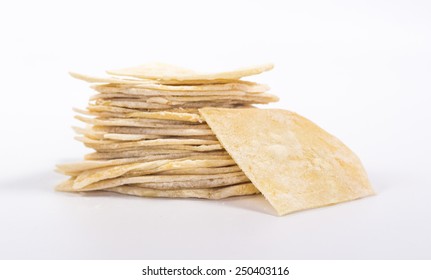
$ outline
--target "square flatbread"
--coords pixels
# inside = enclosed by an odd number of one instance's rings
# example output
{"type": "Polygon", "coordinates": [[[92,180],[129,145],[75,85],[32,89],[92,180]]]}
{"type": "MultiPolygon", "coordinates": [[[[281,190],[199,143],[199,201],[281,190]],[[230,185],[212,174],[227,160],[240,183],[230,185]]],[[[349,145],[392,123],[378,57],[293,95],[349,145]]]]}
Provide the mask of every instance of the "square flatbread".
{"type": "Polygon", "coordinates": [[[277,211],[281,215],[305,209],[323,206],[356,199],[374,194],[367,175],[358,157],[339,140],[308,120],[295,113],[284,110],[273,109],[269,110],[257,109],[235,109],[203,108],[200,112],[223,146],[254,185],[261,192],[277,211]]]}

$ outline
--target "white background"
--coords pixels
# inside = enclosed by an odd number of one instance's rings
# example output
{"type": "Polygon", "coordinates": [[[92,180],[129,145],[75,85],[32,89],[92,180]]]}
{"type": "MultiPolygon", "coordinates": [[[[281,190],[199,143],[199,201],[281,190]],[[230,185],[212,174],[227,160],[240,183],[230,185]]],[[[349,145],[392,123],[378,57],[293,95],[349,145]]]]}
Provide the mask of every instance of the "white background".
{"type": "Polygon", "coordinates": [[[0,77],[1,81],[0,194],[0,259],[147,259],[224,258],[261,259],[402,259],[431,258],[431,183],[430,174],[431,112],[431,1],[270,1],[2,1],[0,5],[0,77]],[[68,77],[67,71],[72,70],[90,73],[118,67],[135,65],[149,61],[161,61],[198,69],[208,70],[272,62],[277,66],[274,70],[253,79],[270,85],[282,101],[270,106],[293,110],[309,118],[342,140],[360,156],[378,195],[356,201],[279,217],[261,197],[233,198],[219,201],[168,199],[149,199],[108,194],[84,195],[57,193],[52,188],[65,178],[52,172],[56,163],[80,160],[87,150],[74,140],[71,125],[76,124],[71,107],[84,107],[91,93],[86,84],[68,77]]]}

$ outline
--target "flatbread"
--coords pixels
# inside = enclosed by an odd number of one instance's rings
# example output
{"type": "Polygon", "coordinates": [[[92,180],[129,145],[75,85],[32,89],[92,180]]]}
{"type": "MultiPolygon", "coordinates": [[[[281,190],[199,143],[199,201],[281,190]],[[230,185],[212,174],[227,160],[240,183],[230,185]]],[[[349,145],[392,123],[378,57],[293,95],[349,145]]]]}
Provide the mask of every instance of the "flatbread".
{"type": "Polygon", "coordinates": [[[91,97],[91,100],[98,100],[127,101],[153,103],[165,105],[179,105],[188,103],[193,102],[224,102],[228,103],[237,102],[245,103],[262,104],[266,104],[271,102],[275,102],[279,100],[277,96],[268,93],[254,94],[241,95],[237,96],[233,95],[219,95],[215,92],[205,96],[197,96],[193,95],[185,96],[164,96],[160,95],[148,96],[143,96],[131,95],[120,93],[110,93],[98,94],[91,97]]]}
{"type": "Polygon", "coordinates": [[[176,139],[172,138],[156,139],[132,141],[126,141],[104,140],[96,140],[84,137],[75,137],[75,139],[86,144],[90,147],[93,147],[103,149],[116,149],[118,150],[126,148],[131,148],[147,146],[155,146],[178,145],[207,145],[218,144],[220,143],[216,140],[195,139],[189,138],[176,139]]]}
{"type": "Polygon", "coordinates": [[[118,148],[106,147],[99,147],[94,145],[88,144],[84,145],[95,150],[99,152],[116,152],[139,151],[146,151],[154,153],[158,152],[159,154],[164,153],[168,153],[175,150],[182,151],[191,151],[204,152],[211,151],[224,150],[220,144],[208,145],[171,145],[149,146],[145,146],[145,145],[137,147],[118,148]]]}
{"type": "Polygon", "coordinates": [[[362,164],[355,154],[340,141],[310,121],[292,112],[274,109],[270,110],[256,109],[229,109],[203,108],[200,112],[223,146],[252,182],[262,193],[281,216],[295,211],[328,205],[360,198],[374,193],[362,164]]]}
{"type": "Polygon", "coordinates": [[[243,172],[233,172],[235,173],[200,175],[153,175],[134,177],[122,177],[100,181],[87,185],[83,188],[78,188],[80,189],[73,188],[73,183],[71,189],[65,189],[61,183],[57,189],[65,191],[87,191],[98,190],[120,186],[128,184],[137,184],[137,186],[160,189],[200,188],[210,188],[242,183],[249,182],[249,179],[245,176],[243,172]]]}
{"type": "Polygon", "coordinates": [[[95,131],[108,133],[121,134],[132,134],[155,135],[178,136],[209,136],[214,135],[212,131],[209,127],[205,129],[197,129],[189,128],[191,129],[181,128],[157,128],[135,127],[111,126],[94,126],[92,129],[95,131]]]}
{"type": "Polygon", "coordinates": [[[222,96],[235,96],[254,95],[258,95],[258,93],[249,93],[242,91],[237,90],[223,91],[165,91],[149,89],[145,88],[127,87],[120,87],[112,85],[95,85],[90,87],[99,92],[103,95],[112,94],[118,94],[118,93],[137,97],[150,96],[205,96],[212,95],[216,94],[222,96]]]}
{"type": "Polygon", "coordinates": [[[229,71],[214,73],[199,73],[188,69],[166,64],[158,63],[150,63],[134,67],[132,67],[115,70],[110,70],[106,73],[117,76],[125,76],[146,79],[156,80],[163,84],[177,83],[188,84],[193,84],[220,83],[230,81],[238,80],[243,77],[254,75],[273,69],[273,64],[265,64],[257,66],[247,67],[229,71]]]}
{"type": "MultiPolygon", "coordinates": [[[[91,127],[87,128],[76,127],[72,127],[77,135],[81,135],[94,140],[106,140],[127,141],[150,140],[166,138],[170,136],[162,135],[158,135],[136,134],[106,133],[102,131],[97,131],[92,129],[91,127]]],[[[202,138],[203,136],[193,136],[193,138],[200,139],[217,140],[210,137],[216,137],[214,136],[205,136],[209,138],[202,138]]],[[[177,136],[180,137],[182,136],[177,136]]]]}
{"type": "Polygon", "coordinates": [[[76,134],[80,135],[84,135],[84,136],[95,140],[100,139],[104,139],[105,132],[104,134],[104,132],[92,130],[91,127],[84,128],[80,127],[77,127],[73,126],[72,128],[75,132],[76,134]]]}
{"type": "Polygon", "coordinates": [[[252,82],[239,80],[234,82],[221,84],[182,85],[166,85],[154,83],[132,84],[134,85],[125,84],[121,84],[109,85],[121,88],[140,88],[156,90],[166,92],[164,91],[183,92],[205,92],[236,91],[240,91],[250,93],[256,93],[265,92],[271,89],[269,86],[263,84],[259,84],[252,82]]]}
{"type": "MultiPolygon", "coordinates": [[[[76,162],[61,164],[56,164],[57,171],[64,174],[76,173],[80,173],[84,171],[94,169],[112,166],[116,166],[121,165],[138,162],[148,162],[157,160],[161,160],[172,159],[172,157],[166,158],[162,157],[146,156],[148,157],[144,157],[126,158],[121,159],[105,160],[87,160],[76,162]]],[[[226,153],[216,154],[218,153],[210,153],[206,154],[191,155],[189,156],[180,154],[173,158],[178,158],[191,160],[204,159],[223,160],[231,157],[226,153]]]]}
{"type": "Polygon", "coordinates": [[[102,105],[90,104],[87,106],[87,110],[91,112],[113,113],[124,114],[126,117],[128,113],[150,112],[149,113],[169,112],[184,113],[199,114],[198,109],[194,108],[172,108],[164,110],[150,111],[152,110],[142,110],[126,108],[111,106],[107,105],[107,106],[102,105]]]}
{"type": "MultiPolygon", "coordinates": [[[[105,140],[128,141],[149,140],[153,139],[174,138],[180,139],[187,138],[199,139],[208,140],[217,140],[215,136],[210,134],[213,132],[208,128],[207,130],[193,130],[188,134],[189,130],[182,130],[178,129],[173,131],[178,132],[171,135],[144,134],[135,133],[133,134],[125,133],[113,133],[105,132],[102,130],[95,130],[91,127],[86,128],[76,127],[72,127],[76,134],[82,135],[93,140],[105,140]],[[178,133],[180,135],[174,135],[178,133]]],[[[157,131],[163,131],[163,133],[170,132],[168,131],[164,131],[161,128],[157,131]]]]}
{"type": "Polygon", "coordinates": [[[171,120],[189,122],[193,122],[200,123],[204,122],[200,115],[198,114],[187,113],[169,112],[159,111],[161,112],[139,112],[131,113],[127,114],[127,117],[132,118],[146,118],[150,119],[171,120]]]}
{"type": "Polygon", "coordinates": [[[117,152],[119,151],[103,152],[97,152],[88,154],[85,156],[85,160],[106,160],[119,159],[141,157],[145,157],[149,160],[163,159],[180,158],[191,156],[204,155],[223,155],[227,154],[225,150],[220,150],[204,152],[195,151],[179,150],[172,150],[168,149],[164,150],[155,150],[137,150],[125,151],[117,152]]]}
{"type": "Polygon", "coordinates": [[[92,160],[83,161],[74,163],[58,164],[56,166],[57,170],[62,173],[68,174],[73,173],[79,173],[88,170],[106,167],[120,165],[137,162],[144,161],[148,159],[145,157],[138,157],[134,158],[130,158],[110,160],[100,161],[102,160],[96,160],[90,161],[92,160]]]}
{"type": "MultiPolygon", "coordinates": [[[[198,123],[202,123],[203,121],[199,114],[187,113],[183,113],[163,111],[145,112],[140,111],[130,110],[132,112],[117,112],[86,110],[78,109],[74,108],[74,111],[84,115],[101,117],[104,118],[136,118],[140,119],[161,120],[168,120],[186,122],[198,123]]],[[[124,108],[118,107],[107,107],[112,108],[122,109],[124,108]]]]}
{"type": "MultiPolygon", "coordinates": [[[[127,118],[127,114],[129,113],[114,112],[104,111],[93,111],[75,108],[73,108],[73,111],[79,113],[83,115],[89,116],[93,116],[101,118],[108,118],[106,119],[113,118],[127,118]]],[[[112,107],[115,108],[120,108],[118,107],[112,107]]],[[[133,111],[134,110],[130,111],[133,112],[133,111]]]]}
{"type": "Polygon", "coordinates": [[[139,102],[131,100],[100,100],[100,99],[95,101],[94,105],[108,106],[119,107],[124,108],[142,110],[140,109],[147,110],[154,110],[161,111],[169,109],[174,108],[173,106],[161,104],[148,103],[144,102],[139,102]]]}
{"type": "Polygon", "coordinates": [[[258,194],[259,192],[252,184],[249,183],[245,184],[240,184],[231,186],[215,188],[197,189],[189,189],[167,190],[159,190],[155,189],[138,187],[128,186],[117,187],[104,190],[107,191],[113,192],[135,196],[148,197],[176,198],[192,198],[211,199],[216,200],[225,198],[229,197],[238,196],[258,194]]]}
{"type": "MultiPolygon", "coordinates": [[[[136,187],[135,185],[126,185],[102,190],[104,191],[108,191],[131,195],[145,197],[167,197],[174,198],[178,197],[185,198],[194,198],[217,199],[227,198],[227,197],[243,195],[250,195],[260,193],[251,183],[232,185],[223,187],[199,189],[200,188],[186,189],[164,190],[140,187],[136,187]]],[[[57,191],[72,192],[77,192],[72,187],[74,178],[72,178],[60,184],[56,188],[57,191]]]]}
{"type": "Polygon", "coordinates": [[[181,108],[190,109],[196,109],[206,107],[217,107],[232,108],[252,104],[245,101],[233,100],[228,102],[228,101],[195,102],[189,102],[181,104],[172,105],[166,104],[140,102],[132,99],[128,100],[100,100],[96,100],[96,105],[110,106],[133,109],[138,109],[151,110],[164,111],[170,109],[177,109],[181,108]]]}
{"type": "Polygon", "coordinates": [[[127,88],[129,87],[168,91],[224,91],[237,90],[251,93],[264,92],[269,90],[269,86],[246,81],[235,81],[230,83],[218,84],[194,85],[189,86],[177,85],[166,85],[155,83],[154,80],[128,79],[113,77],[97,77],[73,72],[69,72],[70,75],[75,78],[81,80],[91,83],[108,84],[112,87],[127,88]]]}
{"type": "Polygon", "coordinates": [[[140,112],[142,111],[138,110],[126,108],[119,107],[107,106],[100,105],[90,104],[87,108],[88,111],[93,112],[100,112],[107,113],[105,112],[113,113],[124,114],[140,112]]]}
{"type": "MultiPolygon", "coordinates": [[[[237,172],[241,172],[241,170],[235,163],[235,165],[224,167],[199,168],[191,168],[177,169],[164,171],[160,172],[156,172],[155,174],[160,175],[197,175],[216,174],[220,174],[237,172]]],[[[141,174],[138,170],[138,173],[133,171],[128,173],[129,176],[141,176],[141,174]]]]}
{"type": "Polygon", "coordinates": [[[123,79],[115,77],[98,77],[87,75],[82,74],[74,72],[69,72],[70,76],[77,79],[91,83],[102,83],[123,84],[131,84],[135,85],[145,83],[154,83],[154,82],[150,80],[146,81],[141,79],[137,80],[138,79],[123,79]]]}
{"type": "Polygon", "coordinates": [[[85,123],[93,125],[104,126],[115,126],[136,127],[159,128],[170,128],[193,129],[208,129],[208,126],[205,124],[193,123],[180,121],[168,120],[146,119],[138,119],[116,118],[103,119],[99,118],[88,118],[80,115],[76,115],[75,118],[85,123]]]}
{"type": "Polygon", "coordinates": [[[222,159],[211,159],[207,160],[203,159],[173,159],[144,162],[126,164],[99,168],[84,171],[78,175],[74,182],[73,189],[81,189],[90,184],[104,180],[123,176],[132,171],[136,171],[143,172],[140,174],[151,174],[164,171],[188,168],[217,167],[229,166],[235,164],[230,157],[227,156],[222,159]]]}

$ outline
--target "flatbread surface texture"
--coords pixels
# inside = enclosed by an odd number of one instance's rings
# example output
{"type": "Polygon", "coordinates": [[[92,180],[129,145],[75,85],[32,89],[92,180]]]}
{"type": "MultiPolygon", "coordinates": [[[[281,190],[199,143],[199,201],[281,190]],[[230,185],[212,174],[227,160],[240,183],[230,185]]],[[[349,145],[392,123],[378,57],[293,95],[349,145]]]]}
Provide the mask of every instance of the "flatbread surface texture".
{"type": "Polygon", "coordinates": [[[254,185],[266,198],[276,210],[280,216],[300,210],[334,204],[359,198],[370,195],[374,193],[361,163],[357,156],[339,140],[305,118],[295,113],[284,110],[274,109],[238,109],[204,108],[199,110],[203,117],[223,146],[254,185]]]}

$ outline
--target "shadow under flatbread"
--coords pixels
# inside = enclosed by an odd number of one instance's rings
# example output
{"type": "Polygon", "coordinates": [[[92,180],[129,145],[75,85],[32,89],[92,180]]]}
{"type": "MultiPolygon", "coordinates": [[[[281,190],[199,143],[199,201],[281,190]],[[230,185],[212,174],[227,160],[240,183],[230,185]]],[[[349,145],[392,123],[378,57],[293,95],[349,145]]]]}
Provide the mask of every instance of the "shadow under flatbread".
{"type": "MultiPolygon", "coordinates": [[[[143,200],[147,199],[156,200],[160,200],[160,203],[164,203],[163,200],[174,200],[205,201],[205,203],[210,203],[223,204],[219,207],[227,207],[244,209],[272,216],[278,216],[276,212],[261,194],[242,196],[231,197],[218,200],[210,200],[195,198],[167,198],[139,197],[130,195],[126,195],[105,191],[97,191],[95,192],[80,192],[76,193],[58,192],[59,194],[71,197],[75,196],[78,200],[81,197],[112,197],[118,199],[133,199],[143,200]]],[[[6,179],[0,182],[1,189],[12,189],[16,192],[51,192],[55,193],[55,186],[67,179],[64,176],[55,172],[53,166],[53,170],[46,170],[42,172],[36,172],[29,174],[24,174],[18,177],[6,179]]],[[[389,190],[393,180],[402,180],[395,174],[389,176],[384,172],[370,171],[369,176],[377,195],[381,193],[389,190]]],[[[357,201],[363,201],[361,199],[357,201]]]]}
{"type": "MultiPolygon", "coordinates": [[[[17,192],[25,192],[30,191],[35,192],[49,192],[56,193],[70,197],[75,197],[78,199],[81,197],[111,197],[117,199],[125,199],[142,200],[149,199],[153,200],[158,199],[162,204],[164,200],[174,200],[205,201],[205,203],[210,203],[223,204],[219,207],[228,207],[245,209],[273,216],[277,214],[268,203],[261,194],[242,196],[231,197],[218,200],[211,200],[195,198],[165,198],[141,197],[129,195],[125,195],[106,191],[84,192],[71,193],[65,192],[56,192],[55,188],[58,184],[67,179],[64,175],[54,172],[54,165],[52,170],[47,170],[40,172],[36,172],[29,174],[24,174],[18,177],[10,178],[0,182],[1,188],[5,188],[12,189],[17,192]]],[[[64,162],[70,162],[70,160],[64,160],[64,162]]]]}
{"type": "Polygon", "coordinates": [[[391,188],[391,185],[397,185],[392,181],[397,181],[402,180],[401,176],[396,174],[395,172],[390,174],[389,175],[387,171],[379,170],[367,170],[369,179],[377,195],[382,192],[385,192],[391,188]]]}
{"type": "Polygon", "coordinates": [[[164,203],[163,200],[179,200],[183,201],[187,200],[191,202],[201,202],[217,204],[223,204],[219,207],[226,207],[239,208],[261,213],[273,216],[277,216],[277,214],[268,203],[261,194],[241,196],[230,197],[217,200],[206,199],[196,198],[176,198],[154,197],[142,197],[117,193],[106,191],[101,190],[101,191],[86,192],[70,193],[64,193],[70,195],[78,195],[88,197],[113,197],[121,199],[146,200],[144,199],[158,200],[162,203],[164,203]]]}
{"type": "Polygon", "coordinates": [[[273,216],[278,216],[274,209],[270,205],[261,194],[254,194],[256,195],[239,196],[235,197],[231,197],[219,200],[211,200],[210,203],[220,203],[226,206],[236,208],[246,209],[251,211],[273,216]]]}

